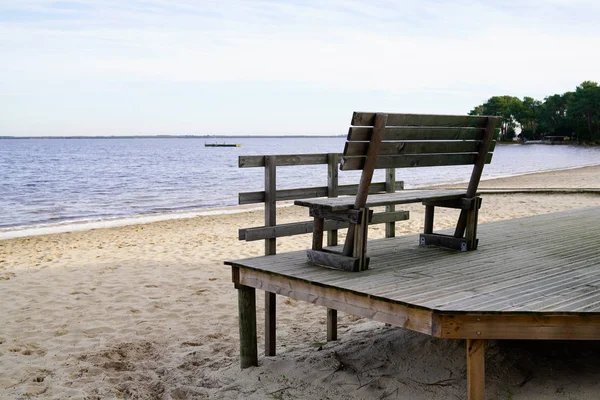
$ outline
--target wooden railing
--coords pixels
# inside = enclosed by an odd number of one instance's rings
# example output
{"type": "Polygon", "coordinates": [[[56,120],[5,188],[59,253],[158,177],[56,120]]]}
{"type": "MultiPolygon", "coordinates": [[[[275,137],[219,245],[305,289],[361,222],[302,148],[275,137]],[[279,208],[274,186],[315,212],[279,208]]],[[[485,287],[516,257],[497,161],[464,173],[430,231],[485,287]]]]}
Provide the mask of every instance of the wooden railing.
{"type": "MultiPolygon", "coordinates": [[[[248,241],[265,240],[265,255],[276,255],[276,238],[301,234],[312,233],[314,220],[276,225],[276,202],[318,197],[337,197],[341,195],[356,195],[359,185],[339,185],[338,177],[340,153],[330,153],[326,154],[267,155],[261,156],[239,156],[239,168],[264,168],[264,179],[265,185],[262,191],[239,193],[239,205],[248,204],[264,203],[265,217],[265,226],[239,229],[239,239],[248,241]],[[276,190],[277,166],[291,166],[322,165],[328,164],[328,186],[323,186],[276,190]]],[[[274,356],[276,352],[275,339],[276,294],[265,291],[265,356],[274,356]]],[[[409,211],[396,211],[393,205],[386,207],[386,211],[373,215],[371,224],[386,223],[386,237],[395,237],[395,222],[409,218],[409,211]]],[[[395,181],[395,169],[386,169],[385,182],[372,183],[369,188],[369,193],[390,193],[403,189],[403,181],[395,181]]],[[[327,220],[323,229],[327,231],[327,246],[338,245],[338,229],[347,228],[347,223],[327,220]]],[[[327,341],[337,340],[337,310],[327,309],[327,341]]]]}
{"type": "MultiPolygon", "coordinates": [[[[265,255],[275,254],[275,238],[309,233],[313,232],[313,220],[300,222],[276,225],[276,201],[287,201],[301,199],[323,197],[337,197],[341,195],[356,195],[359,184],[339,185],[338,177],[339,153],[327,154],[271,155],[259,156],[239,156],[239,168],[264,167],[265,188],[261,191],[239,193],[239,205],[262,203],[265,205],[265,226],[260,227],[244,228],[239,230],[239,239],[247,241],[266,240],[265,255]],[[314,165],[328,164],[328,186],[321,186],[276,190],[277,166],[297,166],[314,165]]],[[[371,224],[386,223],[386,237],[395,237],[395,222],[408,219],[409,215],[407,211],[395,211],[392,205],[385,212],[374,214],[371,224]]],[[[395,181],[395,169],[387,169],[385,176],[387,181],[371,183],[368,193],[389,193],[403,189],[403,181],[395,181]]],[[[325,224],[325,229],[328,233],[328,246],[337,245],[337,230],[349,227],[347,223],[328,220],[325,224]]]]}

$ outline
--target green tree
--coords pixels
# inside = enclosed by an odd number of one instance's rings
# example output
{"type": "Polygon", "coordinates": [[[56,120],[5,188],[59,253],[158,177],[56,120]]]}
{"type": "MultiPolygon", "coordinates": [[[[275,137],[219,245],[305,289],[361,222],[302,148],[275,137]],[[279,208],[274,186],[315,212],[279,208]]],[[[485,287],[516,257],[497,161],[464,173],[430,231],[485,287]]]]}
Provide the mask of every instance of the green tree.
{"type": "Polygon", "coordinates": [[[600,88],[596,82],[586,81],[577,87],[576,90],[571,97],[568,103],[567,116],[573,123],[578,141],[582,142],[593,141],[600,141],[600,88]]]}
{"type": "Polygon", "coordinates": [[[471,115],[483,115],[502,116],[502,122],[500,128],[500,136],[499,140],[503,141],[512,140],[515,135],[515,131],[516,121],[514,115],[522,105],[521,100],[515,97],[504,95],[506,96],[496,96],[492,97],[485,103],[476,107],[468,113],[471,115]]]}
{"type": "Polygon", "coordinates": [[[517,120],[521,127],[521,134],[523,138],[532,139],[537,139],[539,138],[536,131],[539,125],[539,120],[542,102],[531,97],[526,96],[521,103],[514,102],[513,105],[514,109],[513,114],[515,119],[517,120]]]}
{"type": "Polygon", "coordinates": [[[545,98],[541,106],[539,116],[539,123],[538,132],[544,136],[573,136],[575,130],[571,121],[567,116],[567,106],[574,92],[567,92],[561,95],[557,94],[545,98]]]}

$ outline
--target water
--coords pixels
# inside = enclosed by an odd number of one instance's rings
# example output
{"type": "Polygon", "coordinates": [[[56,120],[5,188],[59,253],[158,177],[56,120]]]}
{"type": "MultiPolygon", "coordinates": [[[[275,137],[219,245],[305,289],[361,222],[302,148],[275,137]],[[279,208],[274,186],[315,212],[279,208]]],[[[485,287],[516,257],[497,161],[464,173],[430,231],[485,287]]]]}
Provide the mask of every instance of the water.
{"type": "MultiPolygon", "coordinates": [[[[116,218],[236,205],[238,192],[262,190],[263,182],[263,168],[238,169],[238,155],[341,152],[345,138],[332,138],[246,138],[226,139],[243,145],[238,148],[204,147],[205,139],[22,139],[0,140],[0,232],[52,224],[65,224],[77,221],[96,221],[116,218]]],[[[509,145],[497,146],[493,161],[484,171],[484,178],[507,176],[546,170],[552,170],[600,164],[600,148],[585,148],[573,146],[509,145]]],[[[407,189],[434,184],[467,181],[472,166],[405,169],[397,169],[397,180],[405,180],[407,189]]],[[[326,166],[284,167],[277,169],[278,189],[308,186],[326,186],[326,166]]],[[[340,172],[340,183],[356,183],[359,173],[340,172]]],[[[384,180],[381,171],[373,180],[384,180]]]]}

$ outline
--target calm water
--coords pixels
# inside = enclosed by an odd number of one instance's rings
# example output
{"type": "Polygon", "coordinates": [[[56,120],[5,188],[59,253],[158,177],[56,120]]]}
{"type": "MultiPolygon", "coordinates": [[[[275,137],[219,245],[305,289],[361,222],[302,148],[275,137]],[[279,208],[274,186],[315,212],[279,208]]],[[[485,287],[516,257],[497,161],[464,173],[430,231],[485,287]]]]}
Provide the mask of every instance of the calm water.
{"type": "MultiPolygon", "coordinates": [[[[243,145],[239,148],[220,148],[204,147],[205,139],[56,139],[0,140],[0,232],[23,227],[79,221],[94,221],[119,217],[236,205],[238,192],[260,190],[263,184],[263,170],[259,168],[238,169],[238,155],[341,152],[345,138],[244,138],[231,140],[243,145]]],[[[581,148],[573,146],[511,145],[497,147],[492,165],[486,166],[484,177],[495,177],[589,165],[600,165],[600,148],[581,148]]],[[[405,180],[407,189],[442,182],[465,181],[469,176],[470,167],[399,169],[397,173],[398,180],[405,180]]],[[[326,166],[308,166],[299,168],[278,168],[278,188],[326,185],[326,166]]],[[[340,172],[340,183],[356,182],[358,174],[340,172]]],[[[374,180],[383,180],[381,173],[374,180]]]]}

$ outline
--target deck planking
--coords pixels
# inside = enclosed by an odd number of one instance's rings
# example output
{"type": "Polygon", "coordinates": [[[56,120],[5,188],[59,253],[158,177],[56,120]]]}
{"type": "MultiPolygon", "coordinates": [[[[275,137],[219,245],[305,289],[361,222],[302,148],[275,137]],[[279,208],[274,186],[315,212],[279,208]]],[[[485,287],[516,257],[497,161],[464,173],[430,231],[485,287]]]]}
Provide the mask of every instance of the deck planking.
{"type": "Polygon", "coordinates": [[[590,208],[483,224],[479,228],[480,245],[477,251],[463,253],[437,248],[418,246],[418,234],[369,241],[370,270],[352,273],[311,265],[306,261],[306,251],[300,251],[225,262],[231,266],[258,271],[283,278],[282,282],[301,282],[320,287],[334,289],[374,299],[378,301],[405,305],[413,308],[445,314],[476,313],[484,314],[527,313],[557,315],[582,314],[600,314],[600,211],[600,207],[590,208]]]}

